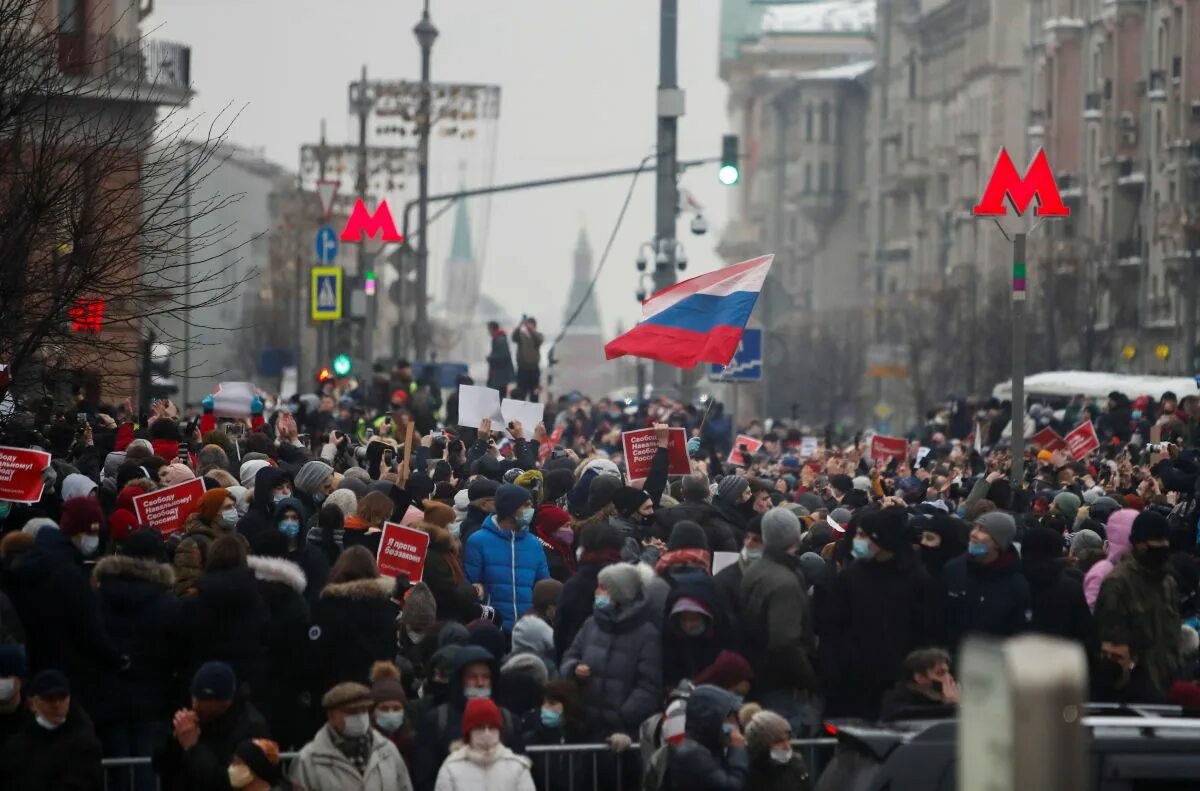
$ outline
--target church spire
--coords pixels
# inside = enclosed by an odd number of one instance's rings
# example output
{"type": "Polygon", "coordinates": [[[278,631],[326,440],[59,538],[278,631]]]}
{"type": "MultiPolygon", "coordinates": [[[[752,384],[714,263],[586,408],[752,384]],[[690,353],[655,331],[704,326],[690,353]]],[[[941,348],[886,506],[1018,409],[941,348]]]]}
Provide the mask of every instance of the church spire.
{"type": "Polygon", "coordinates": [[[459,199],[456,211],[455,222],[453,230],[452,245],[449,258],[450,262],[474,262],[469,220],[465,199],[459,199]]]}
{"type": "Polygon", "coordinates": [[[594,291],[588,292],[592,280],[593,252],[585,228],[581,226],[574,253],[573,279],[564,316],[564,325],[587,297],[585,302],[568,331],[581,332],[596,332],[600,330],[600,319],[594,291]]]}

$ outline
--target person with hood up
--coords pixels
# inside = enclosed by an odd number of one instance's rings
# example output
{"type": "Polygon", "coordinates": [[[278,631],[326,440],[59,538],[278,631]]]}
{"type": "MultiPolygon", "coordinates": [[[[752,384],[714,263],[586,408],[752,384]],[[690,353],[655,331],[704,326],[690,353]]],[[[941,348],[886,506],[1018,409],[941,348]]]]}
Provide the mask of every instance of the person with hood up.
{"type": "Polygon", "coordinates": [[[915,649],[940,642],[940,591],[915,555],[904,508],[892,507],[864,512],[851,544],[854,559],[835,580],[833,594],[823,606],[834,609],[821,617],[820,650],[830,658],[821,664],[837,676],[831,680],[827,716],[876,719],[881,700],[899,675],[906,656],[915,649]]]}
{"type": "Polygon", "coordinates": [[[629,735],[636,735],[641,722],[659,709],[662,698],[662,657],[659,631],[649,614],[640,571],[634,565],[619,563],[604,568],[599,572],[594,598],[594,612],[574,638],[561,663],[561,676],[574,680],[580,685],[593,737],[628,744],[629,735]]]}
{"type": "Polygon", "coordinates": [[[333,686],[322,696],[321,703],[325,711],[327,722],[301,751],[291,770],[291,777],[297,786],[307,791],[341,791],[345,789],[360,789],[364,791],[412,791],[413,786],[406,766],[396,746],[385,735],[371,727],[370,713],[373,703],[371,690],[363,684],[347,681],[333,686]]]}
{"type": "Polygon", "coordinates": [[[100,744],[91,721],[78,702],[73,701],[70,682],[63,673],[53,669],[40,672],[31,679],[24,692],[34,716],[26,719],[20,730],[8,739],[0,756],[0,777],[6,791],[45,791],[49,789],[100,789],[104,786],[100,744]]]}
{"type": "Polygon", "coordinates": [[[674,688],[682,679],[692,679],[715,662],[723,649],[738,645],[729,614],[723,611],[712,579],[707,573],[682,575],[675,580],[666,598],[662,631],[663,688],[674,688]]]}
{"type": "MultiPolygon", "coordinates": [[[[417,739],[414,752],[415,770],[414,778],[417,791],[425,791],[432,787],[440,765],[453,750],[455,741],[460,738],[466,708],[472,700],[492,699],[495,687],[499,682],[499,670],[497,658],[486,649],[475,645],[460,647],[455,654],[449,675],[449,685],[446,702],[427,710],[417,728],[417,739]]],[[[510,746],[522,752],[520,720],[513,712],[499,708],[501,739],[510,746]]]]}
{"type": "Polygon", "coordinates": [[[756,791],[809,791],[811,784],[809,771],[803,760],[791,747],[792,733],[787,721],[776,713],[769,711],[761,711],[754,714],[745,727],[746,746],[749,758],[749,770],[744,788],[756,791]]]}
{"type": "MultiPolygon", "coordinates": [[[[169,729],[174,695],[174,680],[183,660],[181,653],[182,606],[172,591],[174,574],[171,566],[163,561],[164,545],[159,531],[141,527],[123,542],[120,553],[102,558],[93,569],[93,584],[99,596],[103,625],[124,661],[117,677],[116,715],[100,734],[108,757],[148,756],[164,739],[169,729]]],[[[148,769],[139,772],[139,787],[154,787],[152,774],[148,769]]]]}
{"type": "Polygon", "coordinates": [[[1156,511],[1144,511],[1134,520],[1129,535],[1131,549],[1104,580],[1095,608],[1096,626],[1102,635],[1121,634],[1127,636],[1126,643],[1138,657],[1148,673],[1150,682],[1164,695],[1176,679],[1181,661],[1181,635],[1178,590],[1174,577],[1167,571],[1170,552],[1168,520],[1156,511]]]}
{"type": "Polygon", "coordinates": [[[196,583],[202,574],[212,542],[224,535],[233,535],[238,521],[235,502],[224,488],[209,489],[195,502],[192,512],[185,517],[183,537],[175,548],[173,563],[175,575],[174,592],[181,596],[194,591],[196,583]]]}
{"type": "Polygon", "coordinates": [[[476,699],[467,704],[462,723],[462,743],[446,759],[438,772],[435,791],[534,791],[535,787],[530,772],[531,763],[528,758],[518,755],[508,746],[504,744],[501,734],[502,719],[500,710],[490,699],[476,699]]]}
{"type": "Polygon", "coordinates": [[[740,609],[746,656],[756,671],[759,698],[763,706],[779,713],[787,719],[798,734],[816,726],[814,711],[807,697],[818,689],[812,662],[815,645],[808,587],[796,555],[800,545],[800,523],[794,513],[784,508],[773,508],[762,517],[764,556],[745,571],[740,592],[740,609]]]}
{"type": "Polygon", "coordinates": [[[377,661],[395,659],[397,651],[397,617],[400,610],[393,600],[394,580],[380,575],[373,556],[364,547],[351,547],[341,554],[331,570],[329,580],[312,609],[312,624],[308,630],[311,652],[310,667],[314,697],[344,681],[368,682],[370,667],[377,661]]]}
{"type": "Polygon", "coordinates": [[[1106,535],[1105,548],[1107,555],[1106,559],[1097,562],[1087,572],[1084,579],[1084,593],[1089,607],[1094,611],[1103,582],[1131,547],[1129,538],[1133,523],[1140,513],[1132,509],[1121,509],[1109,516],[1106,526],[1106,535]]]}
{"type": "Polygon", "coordinates": [[[681,485],[682,502],[678,505],[657,511],[652,535],[666,542],[676,524],[681,521],[691,521],[699,525],[704,531],[708,545],[712,551],[738,552],[738,537],[745,530],[746,524],[739,527],[727,520],[717,508],[708,501],[710,494],[707,477],[699,474],[683,478],[681,485]]]}
{"type": "Polygon", "coordinates": [[[1062,534],[1044,527],[1036,527],[1027,531],[1022,544],[1022,570],[1029,584],[1032,607],[1030,625],[1030,631],[1053,635],[1078,642],[1089,656],[1093,655],[1098,647],[1092,614],[1087,605],[1082,586],[1077,579],[1064,574],[1063,541],[1062,534]]]}
{"type": "Polygon", "coordinates": [[[919,543],[918,548],[920,559],[932,580],[939,581],[946,563],[965,552],[967,547],[966,535],[969,531],[964,523],[956,517],[945,514],[921,515],[913,525],[915,536],[919,543]]]}
{"type": "Polygon", "coordinates": [[[271,539],[270,546],[276,554],[272,556],[296,566],[304,575],[305,587],[300,593],[311,603],[315,601],[327,581],[329,570],[329,561],[318,545],[309,543],[303,534],[304,508],[300,500],[294,497],[282,499],[275,507],[274,518],[276,528],[264,531],[271,539]],[[282,545],[277,544],[277,533],[282,534],[284,541],[282,545]]]}
{"type": "Polygon", "coordinates": [[[972,528],[967,554],[954,559],[945,565],[941,582],[947,594],[945,615],[949,647],[956,649],[967,634],[978,633],[1000,637],[1009,637],[1028,630],[1031,607],[1029,584],[1021,573],[1020,558],[1012,545],[1016,534],[1016,525],[1012,515],[1003,511],[992,511],[978,516],[972,528]]]}
{"type": "Polygon", "coordinates": [[[561,505],[574,483],[572,472],[565,469],[555,469],[544,472],[544,502],[537,506],[533,529],[538,538],[547,545],[546,552],[550,574],[554,579],[564,582],[577,570],[577,561],[574,551],[576,532],[573,528],[570,513],[561,505]]]}
{"type": "Polygon", "coordinates": [[[592,614],[598,575],[603,568],[621,561],[621,541],[618,533],[608,522],[590,525],[579,533],[580,554],[578,571],[564,583],[556,612],[554,624],[554,635],[556,654],[561,658],[585,622],[592,614]]]}
{"type": "Polygon", "coordinates": [[[730,693],[711,685],[700,685],[693,690],[687,701],[685,737],[680,743],[669,748],[665,775],[660,786],[663,791],[742,791],[749,771],[749,758],[746,747],[746,740],[738,726],[736,698],[730,693]]]}
{"type": "Polygon", "coordinates": [[[304,506],[302,522],[318,512],[327,498],[335,489],[339,479],[331,466],[323,461],[314,460],[305,463],[294,476],[295,496],[304,506]]]}
{"type": "Polygon", "coordinates": [[[414,529],[427,533],[430,538],[422,579],[432,593],[437,605],[436,620],[443,621],[450,620],[469,624],[481,616],[481,607],[475,590],[466,578],[462,560],[462,546],[449,530],[449,526],[455,514],[450,507],[427,499],[423,504],[424,508],[423,518],[414,525],[414,529]]]}
{"type": "Polygon", "coordinates": [[[284,470],[267,465],[256,472],[253,482],[254,494],[252,503],[246,514],[238,522],[236,530],[251,542],[258,533],[274,526],[274,509],[279,502],[293,494],[292,476],[284,470]]]}
{"type": "Polygon", "coordinates": [[[498,612],[506,631],[510,631],[520,615],[532,606],[533,587],[540,580],[549,578],[549,568],[540,542],[528,531],[535,515],[529,491],[513,484],[505,484],[498,489],[495,496],[495,512],[484,521],[482,528],[469,538],[465,546],[464,569],[468,581],[482,589],[484,600],[498,612]]]}
{"type": "MultiPolygon", "coordinates": [[[[526,720],[523,740],[526,745],[563,745],[585,743],[587,739],[587,727],[584,708],[578,687],[572,680],[558,679],[546,684],[540,710],[526,720]]],[[[582,789],[589,787],[591,773],[586,761],[573,761],[569,754],[539,752],[531,756],[533,777],[538,791],[551,791],[571,787],[582,789]]]]}

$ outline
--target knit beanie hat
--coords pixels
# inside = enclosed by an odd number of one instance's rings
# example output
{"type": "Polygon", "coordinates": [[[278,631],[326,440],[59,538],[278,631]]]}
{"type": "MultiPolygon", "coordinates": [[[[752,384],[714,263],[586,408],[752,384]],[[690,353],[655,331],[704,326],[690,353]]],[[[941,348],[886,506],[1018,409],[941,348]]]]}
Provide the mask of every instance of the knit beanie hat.
{"type": "Polygon", "coordinates": [[[467,489],[470,501],[473,502],[487,498],[494,498],[498,492],[499,486],[496,482],[484,477],[479,477],[472,481],[467,489]]]}
{"type": "Polygon", "coordinates": [[[723,501],[730,504],[737,504],[742,496],[749,489],[749,483],[745,477],[734,475],[723,477],[717,486],[717,496],[723,501]]]}
{"type": "Polygon", "coordinates": [[[693,683],[697,685],[704,684],[709,684],[726,689],[730,689],[743,681],[748,682],[752,681],[754,677],[753,671],[747,660],[739,653],[729,650],[722,650],[710,666],[702,671],[694,677],[693,683]]]}
{"type": "Polygon", "coordinates": [[[297,489],[302,492],[311,494],[316,492],[334,472],[332,467],[321,461],[314,460],[306,463],[295,475],[294,482],[297,489]]]}
{"type": "Polygon", "coordinates": [[[1080,498],[1073,493],[1064,491],[1057,494],[1053,500],[1053,508],[1062,514],[1070,521],[1074,520],[1081,504],[1080,498]]]}
{"type": "Polygon", "coordinates": [[[425,500],[422,504],[424,515],[424,520],[439,527],[445,528],[455,521],[456,517],[454,509],[449,506],[434,500],[425,500]]]}
{"type": "Polygon", "coordinates": [[[593,478],[589,486],[586,507],[588,513],[593,514],[612,503],[617,492],[623,488],[621,479],[610,475],[601,474],[593,478]]]}
{"type": "Polygon", "coordinates": [[[191,469],[185,465],[177,462],[174,462],[165,466],[160,472],[159,478],[163,482],[164,486],[171,486],[189,481],[196,477],[191,469]]]}
{"type": "MultiPolygon", "coordinates": [[[[612,497],[612,502],[621,516],[627,518],[632,517],[645,502],[650,500],[650,496],[642,489],[628,486],[624,486],[616,490],[612,497]]],[[[593,483],[593,490],[596,484],[593,483]]]]}
{"type": "Polygon", "coordinates": [[[405,627],[421,633],[427,632],[436,622],[437,606],[435,598],[430,588],[423,581],[410,588],[406,595],[401,615],[401,622],[405,627]]]}
{"type": "Polygon", "coordinates": [[[120,554],[132,558],[150,560],[156,562],[162,562],[164,558],[165,546],[160,531],[144,526],[132,532],[120,545],[120,554]]]}
{"type": "Polygon", "coordinates": [[[504,484],[495,492],[495,513],[497,520],[512,517],[523,504],[532,500],[530,492],[522,487],[512,484],[504,484]]]}
{"type": "Polygon", "coordinates": [[[468,645],[474,646],[484,649],[493,659],[498,660],[506,654],[506,642],[504,632],[497,626],[489,620],[480,619],[473,622],[467,626],[469,637],[468,645]]]}
{"type": "Polygon", "coordinates": [[[1016,533],[1016,525],[1014,519],[1009,513],[997,510],[988,512],[981,515],[975,520],[974,525],[980,528],[991,537],[1001,551],[1007,550],[1015,539],[1016,533]]]}
{"type": "Polygon", "coordinates": [[[499,730],[502,725],[502,718],[498,706],[489,698],[474,698],[467,701],[463,716],[462,727],[462,736],[467,739],[474,730],[485,727],[489,727],[499,730]]]}
{"type": "Polygon", "coordinates": [[[323,507],[333,506],[337,508],[341,511],[344,517],[348,517],[356,513],[357,509],[358,499],[355,493],[347,488],[340,488],[329,494],[323,504],[323,507]]]}
{"type": "Polygon", "coordinates": [[[667,546],[669,551],[673,551],[681,549],[699,549],[708,551],[709,547],[706,534],[701,526],[695,522],[688,520],[681,520],[675,524],[670,533],[667,546]]]}
{"type": "Polygon", "coordinates": [[[573,487],[575,482],[573,472],[569,469],[555,469],[544,472],[544,502],[553,502],[563,498],[573,487]]]}
{"type": "Polygon", "coordinates": [[[407,705],[407,697],[402,682],[402,675],[400,669],[392,662],[384,660],[375,662],[370,669],[369,678],[371,682],[371,692],[373,703],[378,704],[384,702],[399,702],[407,705]]]}
{"type": "Polygon", "coordinates": [[[104,523],[104,517],[99,501],[91,497],[75,497],[64,502],[61,509],[59,525],[63,533],[70,536],[92,532],[93,527],[97,530],[103,529],[104,523]]]}
{"type": "Polygon", "coordinates": [[[760,754],[767,752],[774,744],[789,738],[791,731],[789,724],[783,717],[771,711],[761,711],[754,715],[746,726],[745,735],[748,750],[753,753],[760,754]]]}
{"type": "Polygon", "coordinates": [[[535,583],[533,591],[533,606],[536,611],[545,613],[550,607],[557,605],[562,593],[563,583],[550,577],[535,583]]]}
{"type": "Polygon", "coordinates": [[[215,488],[207,491],[197,499],[192,509],[192,513],[196,513],[205,521],[212,522],[218,519],[222,511],[225,500],[229,495],[228,490],[221,488],[215,488]]]}
{"type": "Polygon", "coordinates": [[[894,552],[910,541],[907,529],[907,514],[905,510],[900,508],[887,508],[864,513],[859,527],[873,542],[883,549],[894,552]]]}
{"type": "Polygon", "coordinates": [[[255,777],[268,783],[273,786],[282,780],[283,772],[280,762],[279,748],[277,743],[268,739],[247,739],[237,746],[234,753],[251,771],[255,777]]]}
{"type": "Polygon", "coordinates": [[[242,485],[251,490],[254,488],[255,478],[259,470],[271,466],[269,462],[265,460],[251,460],[243,462],[239,470],[239,479],[242,485]]]}
{"type": "Polygon", "coordinates": [[[1155,511],[1143,511],[1134,519],[1130,533],[1130,546],[1156,539],[1167,539],[1169,535],[1169,524],[1167,518],[1155,511]]]}
{"type": "Polygon", "coordinates": [[[625,563],[618,563],[607,566],[599,572],[598,582],[609,592],[612,599],[616,604],[624,606],[633,602],[641,595],[643,588],[642,578],[635,565],[625,563]]]}
{"type": "Polygon", "coordinates": [[[783,508],[773,508],[763,515],[762,522],[762,531],[764,547],[771,550],[786,551],[799,544],[801,536],[799,519],[790,510],[783,508]]]}
{"type": "Polygon", "coordinates": [[[799,559],[800,566],[806,582],[810,585],[814,584],[819,576],[826,570],[827,566],[826,561],[817,553],[810,551],[801,555],[799,559]]]}
{"type": "Polygon", "coordinates": [[[851,491],[854,487],[853,480],[849,475],[843,474],[836,474],[830,477],[830,484],[833,489],[843,496],[851,491]]]}
{"type": "Polygon", "coordinates": [[[191,684],[191,696],[199,700],[232,701],[236,697],[237,683],[236,676],[231,666],[224,662],[218,661],[210,661],[201,665],[194,674],[191,684]]]}
{"type": "Polygon", "coordinates": [[[747,522],[746,533],[758,536],[761,540],[762,532],[762,514],[757,514],[747,522]]]}
{"type": "Polygon", "coordinates": [[[344,479],[356,480],[364,484],[371,484],[371,479],[369,473],[366,469],[359,467],[350,467],[344,471],[344,479]]]}
{"type": "Polygon", "coordinates": [[[1101,549],[1103,545],[1103,540],[1099,534],[1090,529],[1082,529],[1072,535],[1070,545],[1070,551],[1077,555],[1086,550],[1091,549],[1101,549]]]}

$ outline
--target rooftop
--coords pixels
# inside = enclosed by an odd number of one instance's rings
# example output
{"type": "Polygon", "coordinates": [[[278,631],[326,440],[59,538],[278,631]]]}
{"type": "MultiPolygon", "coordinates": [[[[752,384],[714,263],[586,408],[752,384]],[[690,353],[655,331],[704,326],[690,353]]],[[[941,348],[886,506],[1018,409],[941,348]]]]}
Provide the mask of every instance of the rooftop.
{"type": "Polygon", "coordinates": [[[812,2],[769,5],[764,10],[759,31],[765,34],[790,34],[851,33],[860,34],[872,31],[874,27],[876,4],[875,0],[816,0],[812,2]]]}

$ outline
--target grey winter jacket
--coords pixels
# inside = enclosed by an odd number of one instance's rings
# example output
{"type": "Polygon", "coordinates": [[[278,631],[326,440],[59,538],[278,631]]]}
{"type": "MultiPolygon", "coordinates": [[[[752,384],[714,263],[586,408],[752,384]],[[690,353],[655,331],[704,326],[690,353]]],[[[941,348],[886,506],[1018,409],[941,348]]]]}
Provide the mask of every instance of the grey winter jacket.
{"type": "Polygon", "coordinates": [[[373,730],[371,752],[364,771],[361,776],[351,762],[334,743],[329,731],[332,726],[326,725],[319,730],[313,740],[303,748],[292,769],[292,779],[299,788],[305,791],[339,791],[343,789],[361,789],[365,791],[412,791],[412,786],[406,766],[398,750],[392,742],[377,731],[373,730]]]}
{"type": "Polygon", "coordinates": [[[589,666],[591,677],[580,682],[588,717],[598,738],[615,732],[636,735],[640,723],[661,708],[662,690],[661,644],[659,631],[650,619],[645,598],[640,597],[630,605],[597,610],[584,624],[564,656],[561,668],[563,678],[574,678],[575,666],[582,664],[589,666]]]}
{"type": "Polygon", "coordinates": [[[817,683],[812,664],[815,643],[807,584],[796,557],[783,553],[767,551],[761,559],[750,565],[743,575],[740,591],[740,611],[748,658],[756,669],[757,682],[761,692],[781,690],[793,691],[800,690],[815,691],[817,683]]]}

